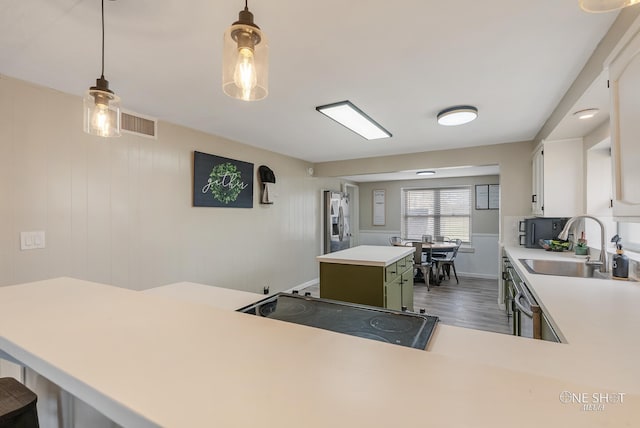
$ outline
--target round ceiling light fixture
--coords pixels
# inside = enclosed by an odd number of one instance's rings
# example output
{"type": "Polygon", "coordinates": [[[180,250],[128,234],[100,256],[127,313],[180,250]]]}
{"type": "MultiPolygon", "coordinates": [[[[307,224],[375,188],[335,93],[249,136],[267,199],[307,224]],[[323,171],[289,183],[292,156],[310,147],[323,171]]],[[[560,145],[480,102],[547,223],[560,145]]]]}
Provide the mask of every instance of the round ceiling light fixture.
{"type": "Polygon", "coordinates": [[[594,117],[594,116],[598,114],[599,110],[598,108],[587,108],[589,109],[585,109],[574,112],[573,115],[577,117],[578,119],[583,120],[589,119],[594,117]]]}
{"type": "Polygon", "coordinates": [[[431,170],[422,170],[424,171],[420,171],[416,172],[417,175],[422,176],[428,176],[435,175],[436,173],[435,171],[431,170]]]}
{"type": "Polygon", "coordinates": [[[463,106],[456,106],[448,108],[439,112],[437,116],[437,120],[440,125],[447,126],[456,126],[468,123],[474,120],[478,117],[478,109],[473,106],[461,105],[463,106]]]}

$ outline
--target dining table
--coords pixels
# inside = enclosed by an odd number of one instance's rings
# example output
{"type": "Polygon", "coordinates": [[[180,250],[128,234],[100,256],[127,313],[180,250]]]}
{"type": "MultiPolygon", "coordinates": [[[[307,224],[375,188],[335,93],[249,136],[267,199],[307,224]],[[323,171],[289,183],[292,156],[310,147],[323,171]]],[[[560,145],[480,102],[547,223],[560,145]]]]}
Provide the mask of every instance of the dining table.
{"type": "MultiPolygon", "coordinates": [[[[454,242],[449,241],[437,242],[425,242],[418,240],[403,240],[392,245],[397,246],[414,246],[414,243],[418,243],[422,244],[422,252],[427,254],[427,262],[434,262],[433,256],[434,251],[439,252],[450,252],[454,250],[458,245],[454,242]]],[[[438,271],[435,268],[435,271],[432,268],[431,273],[431,282],[435,285],[439,285],[441,279],[434,273],[438,271]]]]}

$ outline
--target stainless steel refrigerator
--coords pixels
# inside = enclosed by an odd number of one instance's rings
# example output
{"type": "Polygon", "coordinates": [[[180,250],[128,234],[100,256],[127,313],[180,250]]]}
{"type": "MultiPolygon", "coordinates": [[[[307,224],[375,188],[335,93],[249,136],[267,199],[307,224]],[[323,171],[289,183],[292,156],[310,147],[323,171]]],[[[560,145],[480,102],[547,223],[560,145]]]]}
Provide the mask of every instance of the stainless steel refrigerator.
{"type": "Polygon", "coordinates": [[[347,194],[337,191],[324,191],[324,213],[323,217],[324,225],[324,243],[323,250],[324,254],[349,248],[351,235],[350,226],[350,221],[349,198],[347,194]]]}

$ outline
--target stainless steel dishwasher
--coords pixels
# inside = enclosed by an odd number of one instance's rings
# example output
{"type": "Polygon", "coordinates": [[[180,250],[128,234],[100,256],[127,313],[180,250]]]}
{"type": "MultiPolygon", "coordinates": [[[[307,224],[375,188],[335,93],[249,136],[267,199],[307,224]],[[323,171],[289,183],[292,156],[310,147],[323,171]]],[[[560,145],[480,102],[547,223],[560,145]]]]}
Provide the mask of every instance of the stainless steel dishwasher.
{"type": "Polygon", "coordinates": [[[526,285],[508,259],[504,263],[504,267],[505,288],[506,304],[511,306],[511,319],[512,333],[517,336],[539,339],[556,342],[561,342],[558,335],[553,328],[548,318],[542,311],[540,306],[526,285]]]}

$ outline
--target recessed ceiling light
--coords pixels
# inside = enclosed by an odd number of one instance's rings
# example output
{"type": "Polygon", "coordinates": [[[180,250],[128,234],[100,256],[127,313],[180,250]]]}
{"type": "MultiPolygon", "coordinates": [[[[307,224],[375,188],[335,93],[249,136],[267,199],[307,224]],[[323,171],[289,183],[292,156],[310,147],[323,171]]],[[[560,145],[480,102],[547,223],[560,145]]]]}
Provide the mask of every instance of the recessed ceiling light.
{"type": "Polygon", "coordinates": [[[577,117],[582,120],[589,119],[593,117],[598,114],[599,110],[598,108],[587,108],[589,109],[585,109],[574,112],[573,115],[577,117]]]}
{"type": "Polygon", "coordinates": [[[426,176],[435,175],[436,173],[435,171],[431,170],[423,170],[425,171],[420,171],[416,172],[417,175],[422,176],[426,176]]]}
{"type": "Polygon", "coordinates": [[[476,119],[478,115],[478,111],[476,107],[470,106],[454,106],[441,111],[437,116],[437,120],[440,125],[447,126],[455,126],[468,123],[476,119]]]}
{"type": "Polygon", "coordinates": [[[368,140],[388,138],[393,135],[349,101],[349,100],[316,107],[316,110],[332,119],[368,140]]]}

